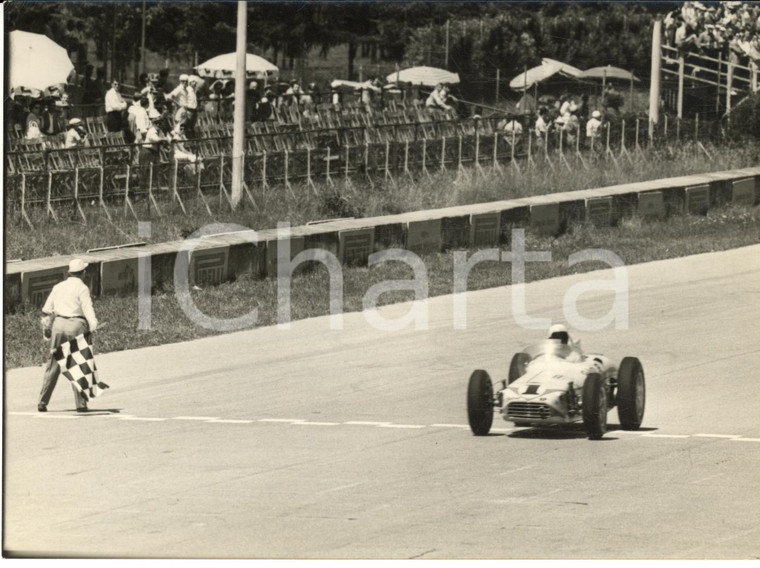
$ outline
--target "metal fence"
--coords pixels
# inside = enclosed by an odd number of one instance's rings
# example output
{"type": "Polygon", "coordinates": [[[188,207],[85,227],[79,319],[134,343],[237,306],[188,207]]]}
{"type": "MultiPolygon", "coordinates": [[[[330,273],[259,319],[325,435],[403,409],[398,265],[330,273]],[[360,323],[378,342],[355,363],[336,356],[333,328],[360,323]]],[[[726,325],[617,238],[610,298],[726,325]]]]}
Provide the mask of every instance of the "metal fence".
{"type": "MultiPolygon", "coordinates": [[[[549,167],[588,168],[590,161],[602,158],[616,162],[638,154],[651,145],[694,143],[709,158],[703,142],[721,137],[719,121],[675,120],[666,116],[653,129],[653,137],[648,136],[649,123],[644,117],[604,123],[599,139],[587,141],[583,127],[576,133],[554,130],[539,138],[531,127],[532,117],[519,117],[524,126],[521,134],[504,132],[502,116],[457,120],[441,116],[423,121],[371,123],[357,113],[357,117],[338,126],[310,128],[305,123],[294,129],[284,122],[256,123],[247,127],[243,193],[254,205],[257,193],[274,189],[320,192],[323,187],[339,181],[361,180],[370,184],[412,179],[439,171],[512,165],[517,168],[542,164],[549,167]]],[[[197,125],[203,137],[194,140],[163,143],[157,163],[141,167],[138,163],[138,147],[103,132],[100,145],[66,150],[41,144],[19,144],[6,154],[6,201],[30,223],[27,207],[44,207],[53,218],[62,205],[74,206],[86,222],[82,203],[98,202],[109,216],[115,207],[137,216],[132,203],[136,196],[147,198],[158,214],[162,213],[159,196],[169,196],[184,209],[186,200],[199,198],[211,215],[212,200],[230,204],[232,139],[230,123],[208,120],[197,125]],[[188,163],[186,153],[197,157],[197,161],[188,163]]]]}

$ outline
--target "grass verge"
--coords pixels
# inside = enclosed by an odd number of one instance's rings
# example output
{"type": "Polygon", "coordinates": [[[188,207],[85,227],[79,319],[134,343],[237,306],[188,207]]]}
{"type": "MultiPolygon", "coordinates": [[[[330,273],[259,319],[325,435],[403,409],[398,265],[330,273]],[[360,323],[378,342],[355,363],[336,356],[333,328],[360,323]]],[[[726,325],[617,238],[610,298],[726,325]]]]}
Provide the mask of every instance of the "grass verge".
{"type": "Polygon", "coordinates": [[[182,239],[207,223],[233,223],[256,230],[275,228],[278,221],[287,221],[293,226],[303,225],[310,221],[340,217],[368,217],[510,199],[684,175],[748,167],[760,163],[760,143],[733,146],[710,147],[711,161],[694,145],[646,150],[641,154],[633,153],[631,159],[619,157],[617,163],[601,157],[589,163],[589,170],[569,156],[572,171],[557,161],[552,165],[542,162],[531,168],[523,162],[520,170],[502,164],[501,171],[484,165],[484,173],[471,168],[462,172],[450,171],[431,173],[430,177],[421,175],[414,181],[399,179],[397,184],[379,182],[373,187],[364,182],[337,183],[335,187],[321,185],[317,194],[303,185],[294,187],[293,193],[281,187],[265,191],[254,187],[257,209],[245,202],[234,212],[211,197],[215,210],[211,217],[197,198],[186,201],[187,214],[183,213],[178,204],[168,201],[161,201],[163,217],[150,217],[145,199],[136,204],[141,220],[151,220],[151,238],[143,239],[138,236],[136,219],[122,215],[121,206],[114,210],[110,221],[96,206],[85,206],[86,226],[72,205],[58,208],[59,223],[52,222],[42,209],[29,210],[34,229],[30,228],[12,208],[8,208],[5,239],[6,259],[27,259],[85,252],[89,249],[138,242],[163,242],[182,239]]]}
{"type": "MultiPolygon", "coordinates": [[[[673,217],[666,221],[650,222],[635,218],[624,220],[619,227],[598,228],[588,225],[575,226],[557,239],[527,234],[526,249],[530,251],[551,251],[552,262],[526,263],[526,279],[532,281],[607,267],[599,263],[584,263],[569,267],[567,262],[570,254],[589,248],[605,248],[619,255],[627,265],[706,252],[723,250],[760,243],[760,208],[723,207],[711,210],[707,216],[673,217]]],[[[172,292],[152,296],[152,329],[148,331],[137,330],[137,298],[105,297],[96,301],[95,306],[99,319],[109,323],[97,336],[98,352],[107,352],[184,341],[215,334],[196,325],[184,314],[172,292]]],[[[273,325],[277,320],[277,281],[243,277],[234,282],[191,292],[195,303],[203,313],[219,318],[238,317],[258,307],[258,326],[273,325]]],[[[10,368],[43,364],[46,345],[42,340],[38,324],[39,311],[26,306],[16,313],[5,316],[5,367],[10,368]]],[[[292,283],[292,320],[329,314],[328,274],[321,264],[301,270],[292,283]]],[[[373,284],[393,279],[412,280],[413,274],[409,266],[400,262],[384,262],[372,268],[344,268],[344,313],[362,310],[362,299],[373,284]]],[[[453,282],[453,253],[449,252],[423,256],[429,280],[429,297],[451,293],[453,282]]],[[[489,262],[476,265],[468,278],[468,289],[473,290],[510,284],[511,264],[489,262]]],[[[411,291],[384,293],[380,303],[385,304],[413,299],[411,291]]]]}

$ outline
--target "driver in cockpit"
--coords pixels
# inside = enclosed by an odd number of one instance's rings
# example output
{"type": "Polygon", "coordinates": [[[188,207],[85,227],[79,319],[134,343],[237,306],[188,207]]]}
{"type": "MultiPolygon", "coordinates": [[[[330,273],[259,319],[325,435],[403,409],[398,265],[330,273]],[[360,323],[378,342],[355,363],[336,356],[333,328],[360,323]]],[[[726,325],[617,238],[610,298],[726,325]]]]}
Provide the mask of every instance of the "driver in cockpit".
{"type": "Polygon", "coordinates": [[[553,340],[558,340],[563,346],[567,346],[568,354],[566,358],[569,361],[579,361],[584,358],[579,345],[573,342],[566,327],[561,324],[555,324],[550,327],[548,339],[553,340]]]}

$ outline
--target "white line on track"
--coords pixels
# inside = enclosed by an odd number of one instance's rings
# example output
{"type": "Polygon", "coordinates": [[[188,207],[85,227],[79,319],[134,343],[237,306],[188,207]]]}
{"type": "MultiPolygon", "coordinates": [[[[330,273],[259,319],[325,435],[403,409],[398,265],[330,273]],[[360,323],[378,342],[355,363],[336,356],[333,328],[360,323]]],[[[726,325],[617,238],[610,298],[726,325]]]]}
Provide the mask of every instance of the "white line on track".
{"type": "Polygon", "coordinates": [[[643,438],[674,438],[679,439],[688,438],[691,436],[687,435],[680,435],[660,434],[644,434],[640,436],[643,438]]]}
{"type": "Polygon", "coordinates": [[[732,439],[741,437],[737,435],[714,434],[708,434],[698,433],[700,434],[695,434],[692,436],[697,437],[713,438],[726,439],[732,439]]]}
{"type": "MultiPolygon", "coordinates": [[[[97,409],[93,409],[89,414],[65,414],[30,412],[17,411],[6,414],[16,416],[30,416],[42,419],[62,419],[73,420],[97,416],[105,419],[110,417],[118,420],[127,421],[160,422],[171,420],[180,420],[222,424],[278,423],[292,425],[317,426],[364,426],[380,428],[404,429],[446,428],[466,430],[470,427],[465,424],[446,423],[420,424],[397,424],[392,422],[374,421],[357,421],[329,422],[309,421],[302,419],[273,418],[249,419],[224,419],[216,417],[200,416],[179,416],[170,418],[152,417],[140,417],[127,414],[107,413],[98,413],[97,409]]],[[[616,435],[620,434],[631,435],[641,438],[681,439],[696,438],[712,438],[718,440],[722,440],[760,443],[760,438],[743,437],[739,435],[725,434],[698,433],[689,435],[679,434],[661,434],[652,432],[642,431],[610,430],[609,434],[616,435]]],[[[518,428],[491,428],[492,433],[507,433],[528,430],[528,426],[518,428]]]]}
{"type": "Polygon", "coordinates": [[[150,417],[123,416],[116,417],[120,420],[133,421],[166,421],[166,418],[150,417]]]}

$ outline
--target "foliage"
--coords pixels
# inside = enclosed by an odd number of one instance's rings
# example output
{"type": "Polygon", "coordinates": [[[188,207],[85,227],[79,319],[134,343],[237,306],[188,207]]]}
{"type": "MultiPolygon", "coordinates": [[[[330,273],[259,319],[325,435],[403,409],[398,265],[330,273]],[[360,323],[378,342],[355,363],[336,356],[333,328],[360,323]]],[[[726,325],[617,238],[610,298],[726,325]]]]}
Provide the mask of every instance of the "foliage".
{"type": "MultiPolygon", "coordinates": [[[[508,77],[540,62],[541,56],[556,58],[582,68],[611,63],[647,76],[651,25],[655,11],[666,9],[656,4],[604,3],[558,3],[388,2],[248,2],[248,43],[261,50],[271,50],[292,60],[306,55],[313,47],[321,48],[323,55],[339,44],[349,45],[348,78],[352,74],[354,58],[360,45],[371,45],[383,60],[445,67],[446,61],[446,28],[449,32],[449,68],[467,77],[491,77],[498,68],[508,77]]],[[[142,28],[142,2],[105,1],[96,3],[15,1],[6,7],[7,28],[44,33],[71,50],[81,50],[89,39],[95,40],[102,60],[110,56],[110,47],[116,45],[115,67],[122,71],[130,62],[139,60],[142,28]]],[[[146,12],[146,46],[161,54],[185,54],[197,51],[201,60],[234,50],[237,15],[235,2],[148,2],[146,12]]]]}

